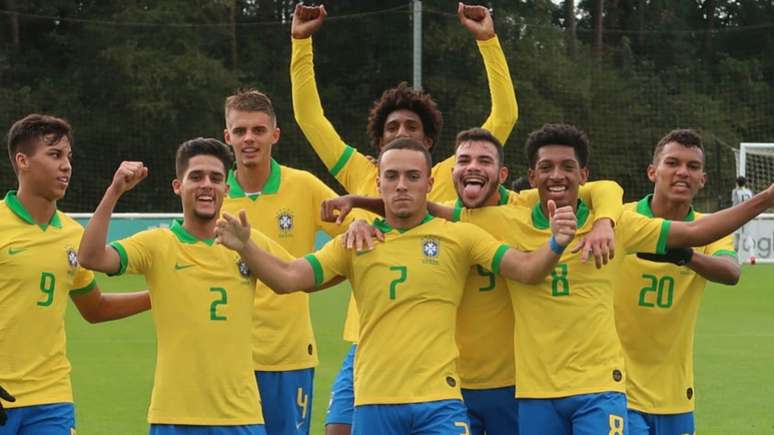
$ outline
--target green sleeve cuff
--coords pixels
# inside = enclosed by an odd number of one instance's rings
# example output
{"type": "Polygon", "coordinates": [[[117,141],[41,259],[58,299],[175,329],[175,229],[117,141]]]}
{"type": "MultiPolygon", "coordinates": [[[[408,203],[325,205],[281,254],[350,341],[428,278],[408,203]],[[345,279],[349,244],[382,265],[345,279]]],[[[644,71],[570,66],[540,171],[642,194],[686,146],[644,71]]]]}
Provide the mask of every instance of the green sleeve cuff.
{"type": "Polygon", "coordinates": [[[346,164],[354,153],[354,149],[350,146],[346,146],[342,154],[339,159],[332,168],[329,169],[330,174],[336,177],[346,164]]]}
{"type": "Polygon", "coordinates": [[[69,295],[72,296],[77,296],[84,295],[92,291],[96,286],[96,279],[93,279],[89,284],[84,287],[70,290],[69,295]]]}
{"type": "Polygon", "coordinates": [[[462,210],[462,205],[461,201],[457,201],[454,206],[452,217],[452,222],[459,222],[461,218],[462,210]]]}
{"type": "Polygon", "coordinates": [[[670,225],[672,221],[664,219],[662,223],[661,229],[655,253],[658,254],[665,254],[667,250],[667,243],[670,225]]]}
{"type": "Polygon", "coordinates": [[[308,254],[303,257],[311,264],[314,273],[315,285],[318,286],[323,283],[323,272],[322,267],[318,259],[312,254],[308,254]]]}
{"type": "Polygon", "coordinates": [[[108,276],[118,276],[124,274],[126,270],[128,263],[128,256],[126,252],[124,247],[118,242],[113,242],[109,245],[118,253],[120,261],[120,266],[119,271],[113,274],[108,274],[108,276]]]}
{"type": "Polygon", "coordinates": [[[505,254],[509,248],[507,245],[503,244],[497,250],[493,258],[491,267],[491,271],[495,274],[500,274],[500,266],[503,258],[505,254]]]}
{"type": "Polygon", "coordinates": [[[729,256],[735,258],[737,258],[737,254],[735,251],[729,250],[718,250],[713,253],[712,256],[729,256]]]}

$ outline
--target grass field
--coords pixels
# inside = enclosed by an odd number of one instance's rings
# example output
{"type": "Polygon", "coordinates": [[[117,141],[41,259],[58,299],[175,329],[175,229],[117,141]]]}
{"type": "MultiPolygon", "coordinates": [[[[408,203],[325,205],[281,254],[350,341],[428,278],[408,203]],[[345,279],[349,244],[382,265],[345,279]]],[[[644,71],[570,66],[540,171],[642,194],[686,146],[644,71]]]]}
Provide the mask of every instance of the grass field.
{"type": "MultiPolygon", "coordinates": [[[[774,266],[746,266],[738,287],[708,286],[703,303],[696,337],[697,409],[697,430],[701,435],[758,434],[774,434],[774,333],[774,266]]],[[[146,415],[152,383],[155,358],[155,340],[150,314],[146,313],[126,320],[97,325],[88,325],[71,306],[67,315],[70,358],[72,362],[79,435],[135,435],[147,433],[146,415]]],[[[323,421],[331,383],[348,348],[348,344],[340,340],[348,293],[344,285],[313,295],[312,308],[321,362],[316,372],[312,434],[323,434],[323,421]]],[[[143,289],[144,280],[133,277],[107,279],[101,276],[100,283],[104,291],[143,289]]]]}

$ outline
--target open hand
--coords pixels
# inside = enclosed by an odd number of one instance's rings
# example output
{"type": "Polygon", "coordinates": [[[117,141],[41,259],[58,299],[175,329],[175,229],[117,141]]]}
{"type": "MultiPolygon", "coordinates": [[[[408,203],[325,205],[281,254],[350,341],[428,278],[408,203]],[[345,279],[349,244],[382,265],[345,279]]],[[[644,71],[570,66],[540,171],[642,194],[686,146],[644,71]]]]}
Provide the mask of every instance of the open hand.
{"type": "Polygon", "coordinates": [[[232,215],[227,213],[223,213],[222,217],[217,221],[215,231],[215,242],[235,251],[241,251],[246,246],[250,239],[250,227],[245,210],[240,210],[238,219],[232,215]]]}
{"type": "Polygon", "coordinates": [[[581,260],[584,262],[588,261],[590,254],[594,257],[596,267],[600,268],[614,258],[615,252],[614,230],[610,219],[601,219],[594,222],[592,230],[573,248],[572,253],[581,251],[581,260]]]}

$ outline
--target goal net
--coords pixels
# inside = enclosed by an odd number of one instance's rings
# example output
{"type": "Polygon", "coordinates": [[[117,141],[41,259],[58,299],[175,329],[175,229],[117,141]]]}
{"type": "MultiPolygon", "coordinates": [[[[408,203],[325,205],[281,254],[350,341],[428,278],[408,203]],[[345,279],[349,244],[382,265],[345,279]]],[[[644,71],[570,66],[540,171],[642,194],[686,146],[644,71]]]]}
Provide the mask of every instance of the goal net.
{"type": "MultiPolygon", "coordinates": [[[[740,261],[750,262],[754,257],[754,261],[764,263],[774,263],[774,208],[762,214],[735,233],[735,240],[740,261]]],[[[774,181],[774,143],[741,143],[738,156],[737,174],[746,178],[748,187],[755,193],[767,189],[774,181]]]]}

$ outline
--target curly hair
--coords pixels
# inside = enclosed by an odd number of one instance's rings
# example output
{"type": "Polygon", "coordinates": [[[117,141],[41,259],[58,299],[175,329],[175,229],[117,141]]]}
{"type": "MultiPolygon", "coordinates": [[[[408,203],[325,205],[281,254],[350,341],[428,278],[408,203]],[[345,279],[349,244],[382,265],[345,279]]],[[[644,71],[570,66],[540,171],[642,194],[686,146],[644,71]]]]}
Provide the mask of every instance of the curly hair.
{"type": "Polygon", "coordinates": [[[538,151],[541,147],[551,145],[561,145],[573,148],[579,163],[582,168],[587,166],[590,151],[589,140],[585,133],[572,125],[564,124],[545,124],[543,127],[530,133],[526,141],[525,150],[530,167],[534,168],[537,162],[537,157],[538,151]]]}
{"type": "Polygon", "coordinates": [[[435,144],[443,123],[442,115],[431,95],[422,91],[412,89],[406,82],[402,82],[396,87],[386,90],[379,99],[375,101],[369,112],[367,131],[373,145],[380,149],[383,145],[383,140],[385,121],[392,112],[399,110],[408,110],[414,112],[420,117],[425,135],[435,144]]]}

